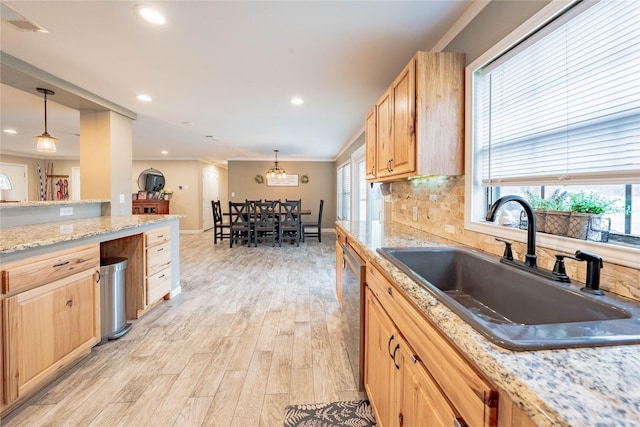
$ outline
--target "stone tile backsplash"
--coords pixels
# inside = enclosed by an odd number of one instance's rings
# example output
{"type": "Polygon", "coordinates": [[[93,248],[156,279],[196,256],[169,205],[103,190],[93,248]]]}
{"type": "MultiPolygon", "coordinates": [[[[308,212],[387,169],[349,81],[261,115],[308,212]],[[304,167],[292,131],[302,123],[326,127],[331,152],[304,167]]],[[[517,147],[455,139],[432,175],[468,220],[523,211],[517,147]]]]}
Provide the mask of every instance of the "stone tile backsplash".
{"type": "MultiPolygon", "coordinates": [[[[453,177],[433,178],[422,180],[393,182],[391,186],[392,206],[392,221],[425,231],[497,255],[502,255],[503,246],[495,241],[494,236],[475,232],[464,229],[464,177],[453,177]],[[414,221],[413,217],[414,207],[418,207],[418,220],[414,221]]],[[[605,290],[640,301],[640,270],[610,263],[605,260],[605,266],[601,273],[601,287],[605,290]]],[[[555,261],[554,255],[559,251],[537,246],[538,265],[551,270],[555,261]]],[[[584,282],[586,270],[583,266],[567,263],[567,274],[580,282],[584,282]]],[[[522,260],[526,251],[526,243],[513,242],[514,256],[522,260]]]]}

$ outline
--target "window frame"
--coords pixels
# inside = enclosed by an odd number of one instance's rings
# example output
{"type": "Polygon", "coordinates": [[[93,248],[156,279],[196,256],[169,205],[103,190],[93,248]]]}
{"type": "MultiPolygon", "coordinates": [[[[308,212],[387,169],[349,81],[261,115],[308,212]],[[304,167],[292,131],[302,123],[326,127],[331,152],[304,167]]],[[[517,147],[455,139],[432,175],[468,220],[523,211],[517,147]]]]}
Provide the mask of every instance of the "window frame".
{"type": "MultiPolygon", "coordinates": [[[[476,167],[482,167],[474,163],[479,149],[474,143],[474,103],[480,101],[474,96],[474,77],[477,70],[498,57],[524,40],[531,34],[550,22],[557,16],[574,6],[578,1],[569,2],[552,2],[466,67],[465,122],[465,195],[464,228],[471,231],[521,242],[526,242],[526,231],[512,228],[498,226],[473,219],[486,208],[483,192],[487,189],[477,179],[476,167]]],[[[605,261],[634,268],[640,268],[640,249],[636,248],[569,238],[542,233],[537,233],[537,246],[554,250],[571,253],[579,249],[594,252],[603,257],[605,261]]]]}

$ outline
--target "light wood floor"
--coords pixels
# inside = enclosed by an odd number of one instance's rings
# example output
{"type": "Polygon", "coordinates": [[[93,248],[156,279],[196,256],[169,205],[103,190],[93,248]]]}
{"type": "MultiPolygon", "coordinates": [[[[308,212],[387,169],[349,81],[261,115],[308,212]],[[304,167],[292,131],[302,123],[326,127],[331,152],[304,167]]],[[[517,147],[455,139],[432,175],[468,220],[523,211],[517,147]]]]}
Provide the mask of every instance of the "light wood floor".
{"type": "Polygon", "coordinates": [[[181,236],[181,295],[160,305],[134,324],[132,331],[119,340],[94,348],[90,355],[21,408],[2,420],[2,426],[202,426],[282,427],[284,406],[295,403],[314,403],[363,398],[364,394],[357,392],[344,344],[340,311],[335,295],[335,235],[325,233],[322,244],[313,239],[296,247],[287,243],[281,248],[264,245],[257,248],[237,246],[230,250],[227,240],[214,246],[211,231],[202,234],[181,236]]]}

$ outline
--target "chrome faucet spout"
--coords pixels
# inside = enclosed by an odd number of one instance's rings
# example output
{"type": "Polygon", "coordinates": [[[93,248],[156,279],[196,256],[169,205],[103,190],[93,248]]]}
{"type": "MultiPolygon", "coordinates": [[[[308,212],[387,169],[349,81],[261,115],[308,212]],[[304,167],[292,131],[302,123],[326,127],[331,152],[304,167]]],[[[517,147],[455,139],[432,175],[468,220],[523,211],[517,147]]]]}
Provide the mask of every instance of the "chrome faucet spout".
{"type": "Polygon", "coordinates": [[[527,253],[525,256],[525,263],[528,267],[537,268],[535,249],[536,245],[535,239],[536,233],[536,226],[535,215],[532,207],[525,199],[520,196],[514,195],[508,195],[500,198],[493,203],[486,216],[487,221],[493,222],[500,207],[506,203],[512,201],[519,203],[525,210],[527,217],[527,253]]]}

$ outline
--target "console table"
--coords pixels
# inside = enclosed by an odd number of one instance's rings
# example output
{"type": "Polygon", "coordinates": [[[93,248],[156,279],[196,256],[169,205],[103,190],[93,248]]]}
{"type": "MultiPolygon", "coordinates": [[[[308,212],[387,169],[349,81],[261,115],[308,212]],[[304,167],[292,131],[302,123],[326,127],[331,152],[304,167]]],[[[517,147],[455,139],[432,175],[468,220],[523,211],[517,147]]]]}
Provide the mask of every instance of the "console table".
{"type": "Polygon", "coordinates": [[[132,214],[169,214],[169,200],[132,200],[132,214]]]}

